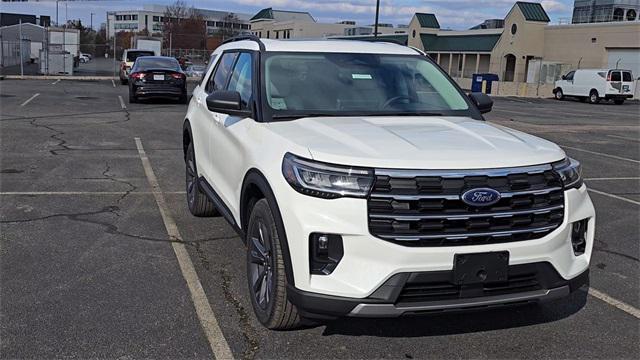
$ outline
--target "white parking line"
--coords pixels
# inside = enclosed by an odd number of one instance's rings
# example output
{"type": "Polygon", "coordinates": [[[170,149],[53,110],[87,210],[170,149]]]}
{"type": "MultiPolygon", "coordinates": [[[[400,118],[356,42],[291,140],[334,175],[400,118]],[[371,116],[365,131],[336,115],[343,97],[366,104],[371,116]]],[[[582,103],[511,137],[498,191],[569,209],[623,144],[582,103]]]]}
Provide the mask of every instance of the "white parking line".
{"type": "Polygon", "coordinates": [[[126,109],[126,106],[123,100],[122,96],[119,95],[118,98],[122,109],[126,109]]]}
{"type": "Polygon", "coordinates": [[[61,80],[62,79],[58,79],[54,82],[50,84],[53,85],[54,85],[60,82],[61,80]]]}
{"type": "Polygon", "coordinates": [[[640,319],[640,310],[630,305],[611,297],[608,295],[597,290],[593,288],[589,288],[588,293],[592,296],[601,300],[629,314],[635,317],[640,319]]]}
{"type": "Polygon", "coordinates": [[[40,95],[40,93],[37,93],[35,94],[20,105],[22,107],[26,106],[27,104],[40,95]]]}
{"type": "Polygon", "coordinates": [[[599,181],[618,180],[640,180],[640,177],[604,177],[600,178],[584,178],[584,180],[591,181],[599,181]]]}
{"type": "Polygon", "coordinates": [[[112,79],[111,78],[112,85],[115,89],[116,86],[115,81],[112,79]]]}
{"type": "Polygon", "coordinates": [[[605,135],[609,137],[616,138],[626,140],[638,142],[640,142],[640,140],[636,138],[625,137],[623,136],[608,134],[609,135],[605,135]]]}
{"type": "Polygon", "coordinates": [[[186,281],[188,287],[199,319],[214,355],[216,359],[232,359],[233,356],[228,344],[221,330],[196,272],[193,264],[184,244],[178,228],[170,213],[161,189],[151,165],[149,158],[147,156],[140,139],[136,137],[135,140],[138,151],[147,179],[153,190],[153,194],[157,204],[167,232],[172,241],[172,246],[178,261],[183,276],[186,281]]]}
{"type": "Polygon", "coordinates": [[[593,192],[598,194],[627,202],[638,205],[640,205],[640,202],[633,200],[620,196],[617,195],[604,192],[590,188],[588,188],[588,191],[593,192]]]}
{"type": "Polygon", "coordinates": [[[561,145],[562,148],[570,149],[572,150],[579,151],[592,154],[615,159],[620,160],[636,163],[640,164],[640,160],[638,160],[622,157],[617,156],[604,153],[597,152],[569,146],[561,145]]]}

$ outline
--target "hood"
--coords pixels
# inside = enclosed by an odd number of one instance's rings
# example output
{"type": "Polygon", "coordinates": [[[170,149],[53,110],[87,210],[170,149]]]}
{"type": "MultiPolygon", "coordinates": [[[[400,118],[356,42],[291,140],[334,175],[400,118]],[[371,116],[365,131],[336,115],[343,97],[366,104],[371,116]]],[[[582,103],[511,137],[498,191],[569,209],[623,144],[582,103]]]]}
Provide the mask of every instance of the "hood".
{"type": "MultiPolygon", "coordinates": [[[[464,117],[379,117],[329,117],[305,118],[292,121],[270,123],[269,127],[284,138],[308,149],[313,159],[320,161],[338,164],[384,168],[439,169],[475,169],[509,167],[533,165],[558,161],[565,157],[563,150],[553,143],[512,129],[464,117]]],[[[309,154],[297,154],[305,157],[309,154]]]]}

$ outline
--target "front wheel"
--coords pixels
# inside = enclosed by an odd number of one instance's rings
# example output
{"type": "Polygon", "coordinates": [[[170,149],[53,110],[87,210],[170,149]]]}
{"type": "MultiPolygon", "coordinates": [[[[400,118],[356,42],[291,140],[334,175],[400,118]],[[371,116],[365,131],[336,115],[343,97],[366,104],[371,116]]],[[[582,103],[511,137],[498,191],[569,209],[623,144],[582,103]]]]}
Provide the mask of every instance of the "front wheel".
{"type": "Polygon", "coordinates": [[[260,199],[253,207],[248,224],[246,235],[247,251],[247,275],[251,304],[258,320],[267,328],[281,330],[295,328],[301,326],[301,318],[296,308],[287,298],[287,283],[285,271],[285,265],[280,244],[280,237],[278,233],[274,216],[266,199],[260,199]]]}
{"type": "Polygon", "coordinates": [[[558,88],[555,93],[555,99],[558,100],[563,100],[564,97],[562,89],[558,88]]]}
{"type": "Polygon", "coordinates": [[[129,104],[138,103],[138,98],[134,95],[132,90],[130,88],[129,93],[129,104]]]}

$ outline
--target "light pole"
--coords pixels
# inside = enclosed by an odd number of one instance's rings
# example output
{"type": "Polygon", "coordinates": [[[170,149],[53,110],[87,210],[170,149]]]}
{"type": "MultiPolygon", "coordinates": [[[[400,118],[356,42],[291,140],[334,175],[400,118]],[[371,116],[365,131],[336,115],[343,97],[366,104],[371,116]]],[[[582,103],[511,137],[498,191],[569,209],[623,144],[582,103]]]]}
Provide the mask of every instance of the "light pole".
{"type": "Polygon", "coordinates": [[[92,32],[93,30],[93,17],[95,13],[91,12],[93,13],[90,13],[90,28],[92,32]]]}
{"type": "Polygon", "coordinates": [[[379,16],[380,0],[377,0],[376,3],[376,11],[374,29],[374,38],[377,38],[378,34],[378,28],[379,16]]]}

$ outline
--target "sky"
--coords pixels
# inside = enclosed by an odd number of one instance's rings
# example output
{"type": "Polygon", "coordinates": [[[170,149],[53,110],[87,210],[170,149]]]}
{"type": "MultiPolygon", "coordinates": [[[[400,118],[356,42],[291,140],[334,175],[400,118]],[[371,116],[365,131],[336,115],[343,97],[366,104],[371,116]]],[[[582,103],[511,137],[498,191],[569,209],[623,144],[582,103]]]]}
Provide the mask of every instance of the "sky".
{"type": "MultiPolygon", "coordinates": [[[[468,28],[490,18],[504,18],[516,0],[381,0],[380,23],[408,24],[415,12],[435,13],[442,27],[459,30],[468,28]]],[[[253,15],[263,8],[269,7],[285,10],[308,11],[317,21],[333,23],[343,20],[355,20],[358,24],[365,25],[374,24],[376,0],[184,0],[187,4],[200,8],[229,11],[253,15]]],[[[59,0],[59,18],[61,23],[66,19],[81,19],[83,24],[90,25],[90,14],[94,12],[93,21],[95,29],[106,21],[106,11],[140,9],[143,4],[171,4],[176,0],[73,0],[69,1],[59,0]]],[[[14,12],[38,15],[49,15],[55,20],[56,0],[29,0],[28,2],[14,3],[0,2],[0,11],[5,12],[14,12]]],[[[573,0],[529,0],[541,3],[554,23],[571,17],[573,0]]]]}

